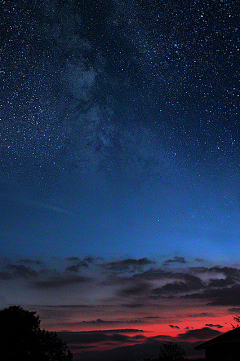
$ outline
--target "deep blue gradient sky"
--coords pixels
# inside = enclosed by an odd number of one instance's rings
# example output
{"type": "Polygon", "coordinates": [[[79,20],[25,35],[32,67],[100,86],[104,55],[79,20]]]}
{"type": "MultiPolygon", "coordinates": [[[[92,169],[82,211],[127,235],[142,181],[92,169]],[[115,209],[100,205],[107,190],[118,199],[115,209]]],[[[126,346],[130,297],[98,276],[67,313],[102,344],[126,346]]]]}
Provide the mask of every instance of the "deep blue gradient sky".
{"type": "MultiPolygon", "coordinates": [[[[90,255],[98,263],[132,260],[148,259],[152,265],[182,258],[193,265],[238,267],[240,246],[240,202],[239,179],[240,174],[239,73],[240,38],[239,33],[239,2],[220,0],[165,1],[141,0],[51,0],[34,1],[22,0],[3,3],[2,57],[0,73],[2,86],[2,102],[0,132],[0,226],[1,252],[4,259],[1,278],[10,277],[8,271],[22,259],[22,264],[30,265],[32,260],[49,261],[53,270],[57,259],[76,257],[81,261],[90,255]]],[[[3,297],[3,304],[11,304],[13,293],[9,292],[9,297],[3,297]]],[[[29,270],[28,277],[37,276],[29,270]]]]}
{"type": "Polygon", "coordinates": [[[238,3],[221,1],[193,1],[186,4],[180,1],[161,2],[87,1],[54,1],[32,2],[25,1],[15,4],[4,4],[3,58],[1,72],[4,85],[1,130],[1,226],[2,249],[5,253],[69,255],[74,253],[117,256],[128,254],[139,257],[148,254],[181,253],[203,257],[207,254],[216,261],[236,259],[239,237],[238,227],[240,214],[239,173],[239,54],[238,3]]]}

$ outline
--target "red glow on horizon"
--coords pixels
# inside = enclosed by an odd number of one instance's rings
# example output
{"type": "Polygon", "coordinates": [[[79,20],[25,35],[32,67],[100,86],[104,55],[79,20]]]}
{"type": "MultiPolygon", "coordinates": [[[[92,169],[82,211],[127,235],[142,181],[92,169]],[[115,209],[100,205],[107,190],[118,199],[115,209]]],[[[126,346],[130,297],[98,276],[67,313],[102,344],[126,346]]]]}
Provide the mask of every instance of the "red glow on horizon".
{"type": "MultiPolygon", "coordinates": [[[[75,327],[67,331],[85,333],[90,335],[93,333],[109,334],[114,336],[110,339],[100,341],[94,342],[85,343],[74,344],[74,352],[103,351],[110,350],[119,347],[125,347],[139,344],[143,344],[152,339],[161,342],[169,341],[178,343],[183,341],[188,343],[197,342],[195,341],[203,342],[208,339],[208,337],[204,338],[200,338],[192,336],[190,337],[184,337],[186,333],[192,330],[200,330],[206,328],[222,332],[226,332],[232,329],[231,322],[234,320],[230,314],[220,317],[213,316],[211,317],[192,317],[191,319],[183,318],[173,324],[169,323],[163,323],[162,320],[151,324],[143,323],[131,323],[133,324],[125,323],[115,324],[113,328],[110,324],[107,328],[104,324],[100,327],[96,324],[93,326],[87,325],[83,328],[75,327]],[[84,346],[84,350],[80,347],[84,346]]],[[[71,349],[71,344],[69,344],[69,345],[71,349]]]]}

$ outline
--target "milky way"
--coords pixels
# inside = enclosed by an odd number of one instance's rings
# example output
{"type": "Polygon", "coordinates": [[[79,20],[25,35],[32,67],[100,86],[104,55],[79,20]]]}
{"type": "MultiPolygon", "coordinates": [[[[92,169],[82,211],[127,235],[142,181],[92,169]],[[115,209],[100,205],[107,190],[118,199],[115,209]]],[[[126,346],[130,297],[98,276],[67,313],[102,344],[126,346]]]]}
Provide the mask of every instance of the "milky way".
{"type": "Polygon", "coordinates": [[[157,357],[160,341],[173,339],[182,342],[190,349],[190,342],[215,336],[229,329],[233,313],[239,312],[239,240],[240,204],[239,181],[240,170],[239,105],[239,61],[240,49],[239,26],[239,3],[235,1],[215,0],[170,1],[140,0],[28,0],[3,1],[0,72],[2,88],[2,100],[0,130],[0,237],[1,241],[0,276],[0,306],[19,304],[30,309],[37,309],[46,326],[60,332],[71,344],[71,348],[90,361],[92,350],[96,352],[94,360],[106,360],[105,355],[97,357],[97,352],[122,346],[122,358],[131,358],[129,345],[136,345],[132,358],[157,357]]]}
{"type": "Polygon", "coordinates": [[[112,172],[114,176],[127,160],[137,167],[148,166],[161,169],[161,164],[170,154],[170,161],[191,163],[209,166],[225,166],[228,161],[231,167],[237,163],[239,142],[238,138],[239,76],[238,62],[239,50],[239,34],[236,11],[237,5],[224,2],[192,2],[186,6],[182,3],[128,2],[58,2],[28,4],[4,4],[3,60],[1,73],[4,83],[2,132],[2,171],[11,172],[13,167],[25,175],[28,168],[44,177],[50,173],[75,171],[81,173],[87,166],[98,171],[101,167],[112,172]]]}

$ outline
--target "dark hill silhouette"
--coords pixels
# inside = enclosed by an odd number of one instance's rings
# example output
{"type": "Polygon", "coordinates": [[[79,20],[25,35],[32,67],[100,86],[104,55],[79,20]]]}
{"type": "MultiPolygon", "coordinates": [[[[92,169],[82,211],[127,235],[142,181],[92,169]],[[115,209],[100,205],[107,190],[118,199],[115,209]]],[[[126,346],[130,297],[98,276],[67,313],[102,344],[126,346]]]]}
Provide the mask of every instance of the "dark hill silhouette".
{"type": "Polygon", "coordinates": [[[50,332],[40,329],[40,320],[36,313],[27,311],[18,306],[12,306],[0,311],[0,338],[1,360],[4,361],[72,361],[72,355],[65,343],[61,340],[55,332],[50,332]]]}

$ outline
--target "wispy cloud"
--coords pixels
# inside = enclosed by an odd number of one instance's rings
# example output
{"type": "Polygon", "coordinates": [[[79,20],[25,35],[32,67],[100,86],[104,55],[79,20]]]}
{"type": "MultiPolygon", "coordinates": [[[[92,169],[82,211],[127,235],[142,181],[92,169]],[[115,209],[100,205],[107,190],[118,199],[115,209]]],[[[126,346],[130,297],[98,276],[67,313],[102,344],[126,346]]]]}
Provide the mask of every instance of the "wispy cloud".
{"type": "Polygon", "coordinates": [[[80,345],[93,344],[105,342],[118,342],[118,344],[124,343],[132,341],[136,342],[136,334],[141,334],[145,331],[137,329],[110,329],[106,330],[75,332],[59,332],[59,335],[69,344],[76,344],[80,345]]]}
{"type": "Polygon", "coordinates": [[[55,212],[61,214],[67,215],[72,217],[76,217],[79,216],[75,213],[61,207],[54,205],[42,202],[37,201],[33,201],[29,199],[27,200],[21,200],[21,202],[27,205],[32,207],[37,208],[48,211],[55,212]]]}
{"type": "Polygon", "coordinates": [[[210,339],[217,336],[221,334],[221,332],[216,330],[214,330],[208,327],[204,327],[200,329],[198,329],[190,330],[184,333],[178,335],[178,338],[182,340],[205,340],[210,339]]]}
{"type": "Polygon", "coordinates": [[[83,284],[88,283],[92,280],[90,278],[79,276],[57,275],[59,276],[52,277],[44,280],[40,280],[33,282],[32,283],[32,287],[39,289],[54,289],[76,284],[83,284]]]}
{"type": "Polygon", "coordinates": [[[223,326],[218,324],[215,325],[211,324],[207,324],[204,326],[208,327],[221,328],[223,328],[223,326]]]}
{"type": "Polygon", "coordinates": [[[187,262],[184,257],[182,257],[176,256],[171,259],[166,260],[163,264],[163,266],[167,266],[174,263],[184,264],[187,263],[187,262]]]}
{"type": "Polygon", "coordinates": [[[240,304],[240,285],[238,284],[233,285],[235,286],[219,288],[218,289],[214,288],[209,288],[203,291],[198,293],[194,293],[190,295],[186,295],[185,298],[206,300],[206,301],[208,305],[221,306],[239,306],[240,304]]]}
{"type": "Polygon", "coordinates": [[[100,266],[108,270],[117,271],[132,271],[141,269],[142,267],[155,264],[155,262],[154,261],[147,258],[143,258],[139,259],[128,259],[113,261],[104,263],[100,266]]]}
{"type": "Polygon", "coordinates": [[[205,286],[201,279],[193,275],[187,273],[185,274],[181,274],[177,273],[172,275],[172,277],[176,279],[177,278],[181,279],[181,281],[175,281],[171,283],[167,283],[163,286],[152,290],[152,293],[156,295],[159,294],[159,295],[164,294],[171,294],[186,293],[190,291],[202,289],[206,288],[205,287],[205,286]]]}
{"type": "Polygon", "coordinates": [[[179,329],[179,326],[175,325],[169,325],[170,328],[175,329],[179,329]]]}
{"type": "Polygon", "coordinates": [[[82,268],[89,268],[89,266],[93,264],[98,258],[94,258],[89,256],[82,259],[78,258],[80,257],[76,257],[72,256],[74,257],[69,257],[64,260],[71,262],[71,265],[66,267],[66,271],[72,272],[73,273],[77,273],[82,268]]]}
{"type": "Polygon", "coordinates": [[[121,289],[117,294],[122,297],[132,297],[139,296],[143,295],[146,296],[146,294],[150,289],[151,288],[150,284],[149,284],[145,282],[138,282],[128,287],[124,288],[121,289]]]}
{"type": "Polygon", "coordinates": [[[39,260],[35,260],[27,258],[23,258],[25,259],[21,259],[18,261],[19,263],[30,264],[42,265],[44,263],[39,260]]]}
{"type": "Polygon", "coordinates": [[[22,265],[9,264],[8,266],[7,264],[7,269],[11,272],[13,277],[22,278],[34,278],[37,276],[37,272],[29,267],[22,265]]]}

